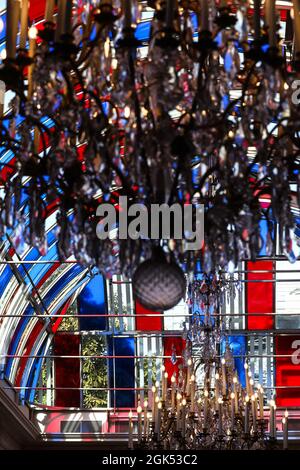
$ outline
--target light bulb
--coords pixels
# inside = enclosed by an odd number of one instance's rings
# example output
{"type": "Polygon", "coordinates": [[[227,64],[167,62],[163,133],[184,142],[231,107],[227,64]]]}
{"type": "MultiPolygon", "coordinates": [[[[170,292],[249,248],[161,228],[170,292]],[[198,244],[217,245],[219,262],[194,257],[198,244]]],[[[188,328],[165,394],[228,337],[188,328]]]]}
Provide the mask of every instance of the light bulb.
{"type": "Polygon", "coordinates": [[[109,57],[110,47],[110,42],[109,38],[107,38],[104,44],[104,54],[105,58],[108,58],[109,57]]]}
{"type": "Polygon", "coordinates": [[[116,70],[118,66],[118,62],[117,59],[113,58],[115,59],[112,59],[111,64],[112,69],[115,70],[116,70]]]}
{"type": "Polygon", "coordinates": [[[37,38],[38,33],[38,29],[34,26],[33,26],[29,28],[28,35],[29,39],[32,39],[33,40],[37,38]]]}
{"type": "Polygon", "coordinates": [[[130,116],[130,112],[131,114],[130,107],[128,106],[126,106],[124,110],[124,116],[127,120],[130,116]]]}

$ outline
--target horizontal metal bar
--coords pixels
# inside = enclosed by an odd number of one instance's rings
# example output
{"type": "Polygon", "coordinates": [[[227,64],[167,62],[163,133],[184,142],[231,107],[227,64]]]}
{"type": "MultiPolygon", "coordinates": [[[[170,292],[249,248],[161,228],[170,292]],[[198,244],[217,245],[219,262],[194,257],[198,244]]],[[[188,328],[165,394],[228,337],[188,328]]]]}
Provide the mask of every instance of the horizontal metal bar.
{"type": "MultiPolygon", "coordinates": [[[[66,355],[28,355],[24,354],[18,355],[1,354],[0,358],[14,359],[19,358],[36,358],[69,359],[132,359],[171,359],[172,355],[151,355],[147,356],[143,355],[124,355],[120,356],[114,355],[66,355]]],[[[248,354],[244,355],[248,358],[289,358],[293,357],[293,354],[248,354]]],[[[237,355],[233,355],[232,358],[241,358],[241,354],[237,355]]],[[[193,355],[193,358],[202,358],[202,355],[193,355]]],[[[223,358],[223,355],[216,355],[215,358],[223,358]]],[[[176,355],[178,360],[184,356],[176,355]]]]}
{"type": "MultiPolygon", "coordinates": [[[[54,391],[59,390],[72,390],[95,391],[145,391],[149,390],[149,387],[108,387],[43,387],[23,386],[25,387],[17,386],[10,387],[1,387],[1,389],[13,390],[37,390],[41,391],[46,390],[50,390],[54,391]]],[[[271,389],[300,389],[300,385],[298,386],[268,386],[264,387],[263,386],[264,390],[271,389]]],[[[203,385],[195,387],[199,390],[204,389],[203,385]]],[[[168,390],[172,390],[171,387],[168,387],[168,390]]],[[[211,391],[215,387],[210,387],[211,391]]]]}
{"type": "MultiPolygon", "coordinates": [[[[49,315],[41,314],[33,314],[29,315],[17,314],[0,314],[0,318],[46,318],[50,319],[63,318],[121,318],[135,318],[137,319],[145,317],[147,318],[151,317],[160,318],[158,317],[166,318],[170,317],[171,318],[196,317],[200,315],[204,317],[206,313],[200,312],[178,314],[158,313],[148,314],[74,314],[53,314],[49,315]]],[[[294,316],[300,316],[300,312],[281,313],[283,312],[254,312],[256,313],[244,312],[240,313],[213,313],[208,316],[213,317],[232,317],[255,316],[281,316],[285,317],[294,316]]]]}
{"type": "MultiPolygon", "coordinates": [[[[296,336],[300,336],[300,329],[284,329],[276,330],[272,329],[268,330],[245,330],[230,328],[232,329],[225,329],[225,332],[230,335],[235,335],[248,337],[263,336],[270,336],[274,337],[283,336],[289,336],[291,335],[296,336]]],[[[143,337],[148,338],[149,336],[154,337],[166,337],[171,336],[182,337],[182,331],[176,330],[161,330],[163,331],[151,330],[146,331],[140,330],[127,330],[124,332],[118,332],[109,334],[110,338],[130,337],[143,338],[143,337]]],[[[108,336],[107,330],[74,330],[70,331],[63,331],[64,334],[68,335],[80,335],[85,336],[96,333],[98,335],[108,336]]]]}

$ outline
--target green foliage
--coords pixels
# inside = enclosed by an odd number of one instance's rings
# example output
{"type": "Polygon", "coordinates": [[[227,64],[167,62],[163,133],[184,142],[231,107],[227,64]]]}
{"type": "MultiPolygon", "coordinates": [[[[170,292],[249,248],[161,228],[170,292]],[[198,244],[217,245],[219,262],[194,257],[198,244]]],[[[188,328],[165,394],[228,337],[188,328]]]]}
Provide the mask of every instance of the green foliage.
{"type": "MultiPolygon", "coordinates": [[[[100,358],[87,358],[82,360],[82,386],[85,388],[102,388],[107,387],[108,382],[107,377],[107,360],[100,358]]],[[[106,354],[106,341],[104,336],[90,334],[82,336],[82,355],[87,356],[102,356],[106,354]]],[[[83,390],[83,407],[88,408],[107,407],[107,391],[95,390],[83,390]]]]}
{"type": "Polygon", "coordinates": [[[77,300],[75,300],[69,307],[66,313],[68,315],[74,315],[71,317],[64,317],[59,327],[59,331],[77,331],[79,330],[79,326],[77,314],[77,300]]]}

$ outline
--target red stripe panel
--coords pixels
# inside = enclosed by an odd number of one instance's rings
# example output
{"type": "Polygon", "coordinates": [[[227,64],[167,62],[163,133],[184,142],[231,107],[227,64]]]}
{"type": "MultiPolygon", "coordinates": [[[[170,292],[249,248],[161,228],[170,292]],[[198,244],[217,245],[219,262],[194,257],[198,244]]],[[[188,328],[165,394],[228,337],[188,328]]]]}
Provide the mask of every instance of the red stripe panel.
{"type": "Polygon", "coordinates": [[[165,359],[164,362],[165,367],[168,374],[168,381],[170,385],[171,376],[175,374],[177,379],[179,374],[179,368],[183,363],[183,359],[177,356],[181,356],[186,346],[186,342],[183,338],[179,337],[173,337],[170,336],[163,338],[164,354],[166,356],[171,356],[175,352],[178,359],[174,365],[171,359],[165,359]]]}
{"type": "Polygon", "coordinates": [[[60,265],[59,261],[58,263],[54,263],[52,264],[47,272],[37,284],[36,287],[37,289],[41,288],[46,281],[52,274],[60,265]]]}
{"type": "MultiPolygon", "coordinates": [[[[274,315],[259,316],[251,315],[251,313],[273,313],[275,308],[274,301],[274,282],[246,282],[246,312],[248,313],[247,320],[248,329],[259,330],[272,329],[274,324],[274,315]]],[[[274,268],[274,263],[271,261],[259,261],[255,262],[246,262],[246,270],[251,271],[246,273],[246,280],[253,281],[269,281],[275,279],[272,271],[274,268]],[[251,272],[252,271],[262,271],[260,270],[271,271],[262,273],[251,272]]]]}
{"type": "Polygon", "coordinates": [[[31,21],[40,19],[44,17],[46,0],[32,0],[30,1],[29,12],[29,17],[31,21]]]}
{"type": "Polygon", "coordinates": [[[65,303],[56,313],[56,315],[60,315],[62,316],[53,321],[52,326],[52,332],[55,333],[59,327],[63,319],[63,315],[65,315],[66,314],[71,303],[72,297],[70,297],[65,303]]]}
{"type": "Polygon", "coordinates": [[[287,407],[300,406],[300,341],[300,336],[295,336],[290,335],[286,336],[277,336],[275,339],[275,349],[276,355],[290,355],[290,357],[275,357],[276,365],[276,377],[275,382],[276,386],[295,386],[299,388],[291,389],[282,389],[278,388],[276,392],[276,400],[277,406],[287,407]]]}
{"type": "MultiPolygon", "coordinates": [[[[77,388],[80,387],[80,358],[55,358],[55,387],[77,388]]],[[[67,333],[57,333],[54,337],[54,356],[60,355],[65,356],[79,356],[80,348],[80,337],[81,336],[67,333]]],[[[80,407],[80,390],[61,390],[57,389],[55,397],[55,405],[65,407],[80,407]]]]}
{"type": "MultiPolygon", "coordinates": [[[[43,328],[43,326],[44,326],[42,322],[38,321],[30,333],[29,337],[23,350],[22,353],[23,356],[27,356],[31,354],[34,344],[39,334],[43,328]]],[[[23,374],[28,361],[32,359],[25,357],[24,357],[20,359],[16,376],[15,385],[20,387],[23,374]]]]}
{"type": "Polygon", "coordinates": [[[138,316],[141,315],[158,314],[158,315],[162,312],[158,312],[150,310],[141,305],[137,300],[135,303],[136,325],[136,329],[140,331],[161,331],[162,329],[162,317],[160,316],[156,318],[152,316],[148,317],[144,316],[138,316]]]}

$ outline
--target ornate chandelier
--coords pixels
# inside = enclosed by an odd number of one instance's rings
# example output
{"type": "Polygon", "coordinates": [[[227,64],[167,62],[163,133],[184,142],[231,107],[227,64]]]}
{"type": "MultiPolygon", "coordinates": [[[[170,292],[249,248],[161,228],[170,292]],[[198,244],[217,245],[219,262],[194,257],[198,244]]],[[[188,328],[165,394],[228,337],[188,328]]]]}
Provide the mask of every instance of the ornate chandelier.
{"type": "MultiPolygon", "coordinates": [[[[235,368],[234,356],[229,346],[223,317],[219,314],[220,301],[227,286],[224,278],[214,276],[200,281],[193,281],[189,287],[190,300],[196,303],[200,309],[193,316],[189,329],[185,336],[187,346],[183,354],[183,364],[179,366],[179,374],[169,377],[164,365],[161,370],[161,379],[156,381],[152,388],[146,391],[146,397],[142,403],[140,399],[136,410],[137,426],[137,443],[133,442],[133,412],[129,412],[129,448],[156,450],[162,449],[167,450],[243,450],[274,449],[278,448],[276,420],[276,402],[272,399],[269,403],[269,430],[267,430],[264,408],[264,391],[260,383],[255,387],[254,381],[247,359],[244,364],[245,378],[245,387],[240,383],[235,368]],[[222,340],[226,345],[224,354],[220,355],[222,340]]],[[[283,436],[283,448],[288,449],[288,412],[286,411],[282,420],[283,436]]],[[[172,355],[171,360],[173,364],[177,362],[177,357],[172,355]]]]}
{"type": "Polygon", "coordinates": [[[157,0],[146,2],[110,0],[73,2],[69,0],[58,0],[57,11],[54,0],[46,0],[45,23],[38,30],[33,24],[28,31],[28,1],[7,0],[6,56],[0,71],[0,78],[14,94],[6,114],[2,115],[0,131],[1,155],[12,153],[11,176],[5,183],[5,194],[1,202],[0,232],[18,227],[18,235],[12,238],[17,246],[22,241],[38,248],[43,255],[47,250],[45,221],[50,207],[57,209],[59,258],[64,260],[73,254],[81,264],[96,265],[106,276],[121,272],[131,275],[139,264],[150,256],[153,240],[98,240],[96,233],[96,208],[101,201],[117,204],[119,194],[126,194],[132,203],[141,202],[145,204],[202,203],[205,208],[205,247],[198,251],[185,253],[183,240],[164,241],[164,251],[188,271],[194,269],[195,262],[200,259],[205,273],[237,264],[238,259],[255,259],[263,245],[259,222],[264,219],[267,225],[266,254],[274,253],[274,222],[278,223],[280,248],[292,261],[295,257],[290,236],[293,225],[291,181],[296,184],[296,197],[299,201],[299,111],[292,97],[294,80],[299,76],[300,20],[298,3],[294,1],[295,46],[293,54],[278,41],[278,20],[274,1],[266,0],[262,9],[261,1],[197,1],[157,0]],[[136,27],[145,13],[152,17],[148,43],[139,42],[135,35],[136,27]],[[268,199],[266,204],[261,203],[262,195],[268,199]]]}
{"type": "MultiPolygon", "coordinates": [[[[195,367],[191,359],[188,361],[186,373],[177,377],[171,376],[171,388],[167,386],[168,374],[162,370],[162,381],[157,381],[147,395],[152,397],[151,406],[147,399],[137,407],[137,439],[136,448],[155,450],[159,449],[186,450],[259,450],[279,448],[276,426],[276,404],[274,400],[269,401],[269,432],[267,432],[264,411],[264,392],[260,384],[254,391],[253,380],[245,362],[247,387],[243,388],[235,375],[231,353],[227,350],[226,359],[223,357],[211,376],[206,380],[206,384],[203,390],[197,390],[195,367]]],[[[288,411],[282,420],[283,428],[283,448],[288,449],[288,411]]],[[[129,448],[133,448],[133,415],[132,410],[129,414],[129,448]]]]}

